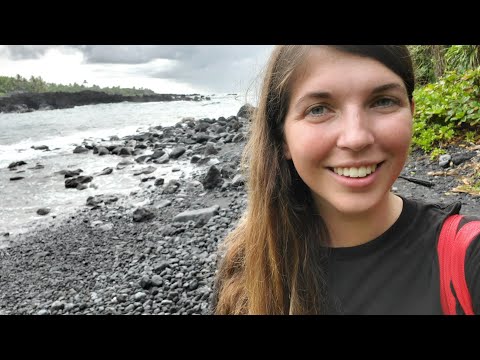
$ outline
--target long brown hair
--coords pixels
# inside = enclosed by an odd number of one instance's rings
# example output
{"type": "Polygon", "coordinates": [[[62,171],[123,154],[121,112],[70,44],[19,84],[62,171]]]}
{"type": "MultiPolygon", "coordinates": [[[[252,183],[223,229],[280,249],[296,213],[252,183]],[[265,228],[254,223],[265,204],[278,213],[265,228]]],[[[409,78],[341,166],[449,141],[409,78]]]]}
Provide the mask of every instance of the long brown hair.
{"type": "MultiPolygon", "coordinates": [[[[326,269],[328,234],[325,224],[315,208],[310,190],[298,175],[291,160],[286,159],[284,153],[284,122],[290,99],[290,88],[309,46],[286,45],[275,47],[265,70],[258,106],[253,116],[249,137],[242,159],[243,168],[248,170],[246,175],[248,195],[247,209],[235,230],[228,235],[219,250],[223,255],[215,281],[214,312],[218,314],[321,314],[327,312],[327,288],[326,269]]],[[[383,46],[339,45],[334,47],[339,50],[376,59],[400,76],[405,83],[410,101],[414,88],[414,79],[412,63],[406,46],[383,46]]]]}

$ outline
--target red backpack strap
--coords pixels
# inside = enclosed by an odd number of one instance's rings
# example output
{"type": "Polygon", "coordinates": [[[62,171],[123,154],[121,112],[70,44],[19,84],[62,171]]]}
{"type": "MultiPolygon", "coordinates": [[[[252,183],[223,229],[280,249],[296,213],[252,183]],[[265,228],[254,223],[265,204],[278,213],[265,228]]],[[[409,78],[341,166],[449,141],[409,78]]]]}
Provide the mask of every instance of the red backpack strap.
{"type": "Polygon", "coordinates": [[[458,225],[462,218],[460,215],[452,215],[447,218],[444,223],[441,230],[438,245],[438,251],[440,275],[440,297],[443,313],[447,315],[452,315],[456,314],[455,303],[455,299],[451,291],[450,286],[452,270],[452,256],[451,256],[458,226],[458,225]]]}
{"type": "Polygon", "coordinates": [[[474,315],[473,307],[470,293],[467,286],[465,274],[465,261],[467,249],[471,243],[480,233],[480,221],[472,221],[462,226],[456,237],[457,248],[456,255],[453,260],[453,264],[452,282],[459,301],[466,315],[474,315]]]}
{"type": "Polygon", "coordinates": [[[456,232],[459,224],[463,216],[459,215],[451,215],[445,222],[441,230],[438,247],[440,270],[440,293],[443,313],[452,315],[456,314],[456,301],[449,284],[452,283],[457,298],[465,314],[470,315],[474,314],[470,293],[465,278],[465,262],[466,252],[472,240],[476,238],[480,233],[480,221],[472,221],[465,224],[457,234],[456,232]]]}

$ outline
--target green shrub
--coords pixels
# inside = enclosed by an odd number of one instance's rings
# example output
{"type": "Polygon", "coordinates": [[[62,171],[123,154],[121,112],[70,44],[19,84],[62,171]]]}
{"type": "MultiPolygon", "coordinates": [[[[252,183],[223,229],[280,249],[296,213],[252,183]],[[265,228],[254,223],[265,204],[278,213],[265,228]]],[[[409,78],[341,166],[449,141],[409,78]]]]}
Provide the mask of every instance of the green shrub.
{"type": "Polygon", "coordinates": [[[473,144],[475,143],[478,136],[476,132],[474,131],[467,131],[465,135],[465,141],[473,144]]]}
{"type": "Polygon", "coordinates": [[[428,84],[414,91],[414,97],[416,105],[414,127],[413,144],[428,152],[438,146],[442,147],[451,140],[461,130],[470,130],[477,127],[480,122],[480,68],[469,70],[462,74],[449,70],[439,81],[433,84],[428,84]]]}

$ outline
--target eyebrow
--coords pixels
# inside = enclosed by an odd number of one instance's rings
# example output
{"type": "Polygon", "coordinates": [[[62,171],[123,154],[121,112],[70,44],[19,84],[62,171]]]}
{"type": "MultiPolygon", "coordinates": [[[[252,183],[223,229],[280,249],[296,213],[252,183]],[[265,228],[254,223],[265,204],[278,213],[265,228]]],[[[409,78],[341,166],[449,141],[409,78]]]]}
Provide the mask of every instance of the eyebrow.
{"type": "MultiPolygon", "coordinates": [[[[295,106],[296,108],[300,106],[303,101],[310,99],[332,99],[332,94],[326,91],[315,91],[306,94],[300,98],[297,102],[295,106]]],[[[399,89],[405,91],[404,87],[397,83],[389,83],[376,87],[372,90],[370,95],[374,95],[382,92],[394,89],[395,90],[399,89]]]]}
{"type": "Polygon", "coordinates": [[[377,87],[373,89],[371,93],[372,95],[389,90],[394,89],[405,90],[404,87],[397,83],[387,83],[389,84],[382,85],[377,87]]]}

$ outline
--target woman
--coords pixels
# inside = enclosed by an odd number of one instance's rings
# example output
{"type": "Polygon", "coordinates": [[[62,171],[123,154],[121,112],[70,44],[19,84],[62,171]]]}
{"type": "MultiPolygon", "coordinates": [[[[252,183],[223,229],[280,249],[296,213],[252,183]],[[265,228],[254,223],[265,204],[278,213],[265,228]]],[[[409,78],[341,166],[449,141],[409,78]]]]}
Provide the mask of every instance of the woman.
{"type": "MultiPolygon", "coordinates": [[[[239,225],[225,240],[223,258],[217,276],[214,306],[216,314],[441,314],[437,244],[439,231],[445,219],[460,210],[460,203],[447,207],[425,204],[394,195],[390,190],[405,164],[412,134],[414,75],[411,59],[406,46],[276,46],[267,66],[258,107],[253,119],[250,137],[245,150],[244,162],[248,168],[248,207],[239,225]]],[[[475,309],[480,311],[480,277],[475,269],[480,269],[480,245],[475,240],[467,253],[466,276],[475,309]]]]}

